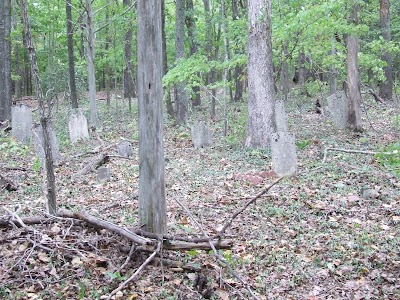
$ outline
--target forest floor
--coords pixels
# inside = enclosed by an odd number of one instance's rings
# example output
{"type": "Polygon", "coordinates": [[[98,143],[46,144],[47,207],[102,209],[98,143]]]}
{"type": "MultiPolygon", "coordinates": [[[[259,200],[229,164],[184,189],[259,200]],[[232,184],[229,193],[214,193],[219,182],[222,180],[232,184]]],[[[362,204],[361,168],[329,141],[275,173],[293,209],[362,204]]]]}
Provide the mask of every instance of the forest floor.
{"type": "MultiPolygon", "coordinates": [[[[287,107],[289,129],[297,135],[298,175],[281,181],[234,220],[225,237],[233,242],[233,248],[219,251],[235,272],[251,287],[258,299],[400,299],[400,182],[389,165],[382,165],[375,155],[329,151],[323,162],[324,151],[327,147],[380,152],[400,139],[399,110],[392,104],[378,104],[367,98],[363,106],[364,132],[358,133],[335,129],[329,119],[315,112],[313,99],[291,103],[287,107]]],[[[125,265],[131,244],[118,235],[60,218],[56,223],[31,225],[26,228],[0,228],[0,299],[104,299],[138,268],[150,254],[137,251],[125,265]]],[[[223,138],[222,120],[210,124],[215,144],[207,149],[194,149],[188,128],[179,128],[166,121],[165,133],[166,181],[168,220],[168,235],[202,237],[200,230],[176,200],[186,206],[208,234],[213,235],[235,211],[243,207],[248,200],[277,178],[268,176],[260,183],[253,183],[251,177],[272,169],[270,151],[248,149],[242,146],[246,115],[245,104],[229,105],[229,137],[223,138]]],[[[56,112],[55,125],[63,164],[56,168],[57,199],[59,206],[75,211],[82,211],[128,228],[137,229],[138,193],[138,156],[136,103],[131,114],[126,111],[126,103],[106,109],[105,101],[99,101],[99,107],[103,126],[87,142],[71,145],[68,138],[66,102],[56,112]],[[122,138],[134,141],[134,155],[132,159],[111,158],[107,165],[111,170],[111,179],[101,183],[97,182],[96,172],[90,172],[82,181],[72,180],[77,172],[95,156],[91,151],[96,148],[107,154],[116,154],[116,143],[122,138]]],[[[254,299],[244,285],[216,260],[212,252],[201,250],[178,251],[164,250],[163,258],[183,263],[182,267],[150,264],[142,271],[140,277],[115,296],[119,299],[254,299]]],[[[0,133],[0,173],[19,185],[17,191],[0,191],[1,219],[6,219],[10,211],[18,210],[19,217],[42,215],[45,203],[42,191],[44,185],[39,162],[32,147],[22,146],[11,139],[8,133],[0,133]]]]}

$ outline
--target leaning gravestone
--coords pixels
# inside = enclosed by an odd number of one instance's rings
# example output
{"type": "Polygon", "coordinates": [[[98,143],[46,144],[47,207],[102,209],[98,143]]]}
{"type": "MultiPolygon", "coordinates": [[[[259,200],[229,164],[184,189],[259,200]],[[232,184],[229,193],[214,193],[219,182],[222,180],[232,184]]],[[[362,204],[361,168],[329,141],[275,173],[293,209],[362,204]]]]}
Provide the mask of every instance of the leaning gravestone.
{"type": "Polygon", "coordinates": [[[272,160],[273,166],[275,173],[279,176],[291,176],[296,174],[297,168],[297,158],[296,153],[295,138],[293,134],[286,132],[281,131],[271,134],[271,144],[272,160]]]}
{"type": "Polygon", "coordinates": [[[284,101],[282,100],[278,100],[275,105],[275,117],[276,121],[277,131],[287,131],[287,120],[284,105],[284,101]]]}
{"type": "Polygon", "coordinates": [[[348,124],[349,104],[349,102],[346,95],[344,91],[338,91],[327,98],[328,109],[334,124],[337,128],[342,129],[346,128],[348,124]]]}
{"type": "Polygon", "coordinates": [[[212,145],[212,138],[211,133],[208,126],[204,121],[201,121],[192,126],[191,131],[192,135],[192,139],[194,146],[196,149],[204,147],[207,147],[212,145]]]}
{"type": "Polygon", "coordinates": [[[18,141],[25,144],[29,144],[31,140],[32,115],[32,109],[28,106],[24,105],[12,106],[12,136],[18,141]]]}
{"type": "Polygon", "coordinates": [[[126,157],[128,158],[133,157],[133,147],[132,143],[126,140],[123,140],[118,143],[117,148],[118,154],[121,156],[126,157]]]}
{"type": "Polygon", "coordinates": [[[69,134],[71,142],[74,143],[78,142],[80,140],[85,140],[89,139],[89,136],[88,123],[86,118],[82,111],[79,110],[72,113],[69,119],[68,127],[69,129],[69,134]]]}
{"type": "MultiPolygon", "coordinates": [[[[45,156],[43,136],[43,130],[41,125],[37,124],[35,124],[32,130],[33,134],[33,139],[34,147],[43,167],[45,164],[45,156]]],[[[59,150],[56,137],[55,131],[51,123],[49,121],[48,124],[48,132],[53,161],[54,165],[58,165],[60,158],[59,150]]]]}

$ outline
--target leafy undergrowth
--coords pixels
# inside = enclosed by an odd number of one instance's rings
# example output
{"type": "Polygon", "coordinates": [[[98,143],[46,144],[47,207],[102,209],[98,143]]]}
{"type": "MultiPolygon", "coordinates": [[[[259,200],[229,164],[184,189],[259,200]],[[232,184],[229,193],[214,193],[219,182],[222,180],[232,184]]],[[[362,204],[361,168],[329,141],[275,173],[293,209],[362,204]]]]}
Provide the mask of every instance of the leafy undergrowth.
{"type": "MultiPolygon", "coordinates": [[[[235,219],[226,236],[234,242],[233,249],[219,251],[240,277],[249,284],[260,299],[400,299],[400,182],[392,165],[385,156],[330,151],[323,163],[324,149],[328,147],[382,152],[395,151],[400,129],[392,126],[397,108],[369,103],[364,112],[365,131],[358,134],[334,128],[329,120],[315,113],[311,103],[300,106],[289,105],[289,128],[296,134],[298,153],[298,176],[284,180],[235,219]]],[[[0,229],[0,299],[102,299],[133,273],[145,260],[148,254],[137,251],[126,264],[131,245],[127,241],[104,230],[100,231],[66,219],[49,224],[33,225],[26,228],[0,229]]],[[[240,135],[223,139],[220,122],[211,124],[214,134],[214,147],[196,150],[192,146],[189,129],[172,127],[166,120],[165,136],[166,184],[168,211],[168,234],[201,237],[200,231],[175,200],[184,204],[200,222],[208,234],[215,234],[228,218],[266,185],[277,179],[271,171],[271,156],[269,151],[246,149],[238,143],[240,135]]],[[[63,162],[56,170],[58,203],[61,207],[86,212],[129,228],[137,228],[138,161],[136,112],[123,112],[124,105],[109,110],[100,102],[103,128],[92,135],[90,141],[76,145],[68,143],[66,128],[66,108],[58,111],[56,126],[63,162]],[[97,182],[95,171],[78,180],[72,176],[94,156],[90,151],[100,146],[109,154],[116,154],[116,146],[108,147],[121,138],[134,141],[135,154],[131,160],[112,158],[108,164],[111,169],[112,179],[102,183],[97,182]]],[[[162,256],[170,261],[181,262],[183,266],[149,265],[141,274],[140,278],[115,296],[120,299],[251,299],[249,292],[229,271],[221,267],[209,251],[192,250],[188,251],[164,251],[162,256]]],[[[19,184],[19,190],[12,192],[3,191],[0,195],[3,219],[16,209],[19,216],[40,215],[44,206],[42,191],[44,187],[39,162],[32,149],[17,144],[3,133],[0,137],[1,174],[19,184]]],[[[244,120],[245,109],[239,106],[231,111],[233,120],[244,120]]],[[[242,132],[243,124],[230,123],[230,132],[242,132]]]]}

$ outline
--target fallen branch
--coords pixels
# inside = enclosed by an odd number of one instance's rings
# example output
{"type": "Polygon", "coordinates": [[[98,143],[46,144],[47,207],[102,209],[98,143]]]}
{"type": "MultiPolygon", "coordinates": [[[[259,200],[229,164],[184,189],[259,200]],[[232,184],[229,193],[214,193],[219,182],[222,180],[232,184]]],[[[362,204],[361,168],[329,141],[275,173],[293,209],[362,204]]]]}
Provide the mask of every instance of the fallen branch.
{"type": "Polygon", "coordinates": [[[144,246],[149,246],[154,245],[154,241],[140,236],[124,228],[118,226],[114,224],[97,218],[90,215],[78,212],[74,213],[66,210],[60,210],[58,215],[63,217],[80,219],[90,224],[95,227],[108,230],[118,234],[137,244],[144,246]]]}
{"type": "Polygon", "coordinates": [[[209,238],[210,239],[206,242],[198,243],[178,242],[174,242],[168,241],[165,243],[163,248],[169,250],[189,250],[193,249],[204,250],[212,250],[211,244],[217,249],[227,249],[232,248],[233,244],[232,241],[222,240],[212,240],[209,238]]]}
{"type": "MultiPolygon", "coordinates": [[[[218,252],[214,245],[210,240],[208,243],[213,251],[215,258],[223,264],[235,278],[239,280],[246,288],[253,297],[254,299],[259,300],[257,296],[253,291],[251,286],[246,282],[233,270],[228,261],[221,256],[218,252]]],[[[209,238],[208,234],[205,231],[202,226],[196,219],[193,215],[179,200],[175,198],[175,200],[188,215],[196,225],[202,233],[204,237],[209,238]]]]}
{"type": "Polygon", "coordinates": [[[249,201],[240,209],[233,214],[226,222],[222,228],[219,232],[218,235],[221,236],[224,234],[227,229],[231,224],[235,218],[245,210],[246,210],[249,205],[253,203],[259,198],[269,191],[272,187],[281,181],[284,177],[280,177],[271,184],[265,188],[255,196],[249,201]]]}
{"type": "Polygon", "coordinates": [[[125,281],[116,289],[111,292],[107,299],[108,300],[110,300],[112,297],[114,295],[120,291],[127,285],[131,282],[137,279],[140,273],[145,267],[147,265],[151,262],[160,251],[162,243],[163,242],[158,242],[158,244],[157,248],[146,260],[132,275],[132,276],[125,281]]]}
{"type": "Polygon", "coordinates": [[[324,152],[324,156],[322,162],[325,163],[327,158],[328,151],[335,151],[347,153],[354,153],[363,154],[374,155],[382,153],[383,154],[393,154],[390,152],[378,152],[370,151],[356,150],[337,148],[325,148],[324,152]]]}
{"type": "Polygon", "coordinates": [[[76,173],[73,177],[79,177],[87,174],[93,171],[100,166],[108,162],[109,160],[109,156],[104,154],[101,154],[87,164],[81,170],[76,173]]]}
{"type": "Polygon", "coordinates": [[[374,90],[370,89],[369,88],[369,92],[373,97],[376,102],[385,103],[385,102],[374,90]]]}

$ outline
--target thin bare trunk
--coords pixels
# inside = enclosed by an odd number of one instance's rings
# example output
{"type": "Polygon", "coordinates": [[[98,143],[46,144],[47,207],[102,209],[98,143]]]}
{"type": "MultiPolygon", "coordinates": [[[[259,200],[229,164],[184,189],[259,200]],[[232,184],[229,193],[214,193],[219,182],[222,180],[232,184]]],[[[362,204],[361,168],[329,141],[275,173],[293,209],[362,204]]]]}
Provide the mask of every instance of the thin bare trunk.
{"type": "Polygon", "coordinates": [[[72,13],[71,6],[71,2],[70,0],[66,0],[66,13],[67,19],[66,23],[67,27],[67,35],[68,51],[69,71],[70,95],[71,105],[73,109],[74,109],[78,108],[77,95],[75,76],[75,65],[73,39],[72,13]]]}
{"type": "MultiPolygon", "coordinates": [[[[387,100],[392,100],[393,94],[393,88],[392,67],[393,59],[391,53],[387,51],[382,54],[382,60],[386,62],[386,67],[384,67],[384,71],[386,80],[380,83],[380,96],[387,100]]],[[[391,41],[390,16],[390,0],[380,0],[380,15],[381,31],[383,39],[387,42],[391,41]]]]}
{"type": "MultiPolygon", "coordinates": [[[[163,50],[162,48],[163,62],[163,75],[165,75],[168,71],[167,50],[166,38],[165,27],[165,0],[162,0],[162,44],[163,50]]],[[[171,118],[175,117],[174,113],[173,104],[172,104],[170,91],[168,88],[165,92],[164,90],[166,102],[167,113],[171,118]]]]}
{"type": "Polygon", "coordinates": [[[57,212],[56,194],[54,168],[52,153],[50,145],[49,131],[50,113],[50,105],[49,100],[46,107],[44,102],[42,90],[39,77],[39,71],[32,39],[27,9],[27,5],[25,0],[21,0],[21,9],[25,35],[26,47],[29,52],[32,74],[34,80],[35,92],[39,105],[40,117],[40,121],[42,128],[45,157],[45,161],[47,180],[47,209],[49,214],[56,216],[57,212]]]}
{"type": "MultiPolygon", "coordinates": [[[[361,112],[361,97],[359,77],[358,68],[358,39],[357,35],[353,33],[347,37],[347,57],[348,85],[349,95],[348,93],[349,101],[349,107],[348,126],[351,130],[358,131],[362,131],[361,112]]],[[[353,10],[351,16],[351,22],[358,25],[358,19],[359,5],[356,1],[353,5],[353,10]]]]}
{"type": "Polygon", "coordinates": [[[138,47],[138,90],[139,112],[139,209],[140,222],[145,231],[163,234],[166,230],[165,170],[164,162],[162,101],[163,97],[162,80],[163,67],[162,62],[162,40],[161,1],[157,0],[138,0],[138,31],[137,35],[138,47]]]}

